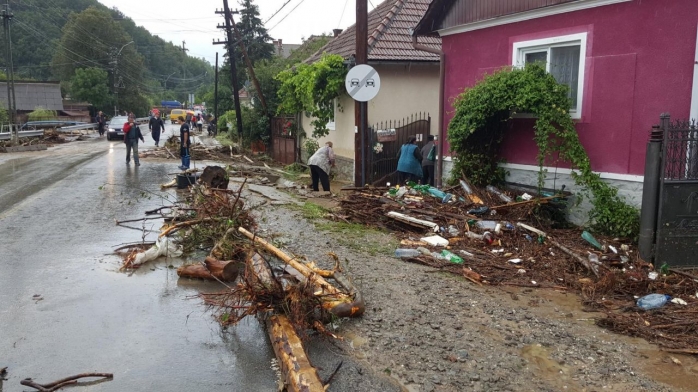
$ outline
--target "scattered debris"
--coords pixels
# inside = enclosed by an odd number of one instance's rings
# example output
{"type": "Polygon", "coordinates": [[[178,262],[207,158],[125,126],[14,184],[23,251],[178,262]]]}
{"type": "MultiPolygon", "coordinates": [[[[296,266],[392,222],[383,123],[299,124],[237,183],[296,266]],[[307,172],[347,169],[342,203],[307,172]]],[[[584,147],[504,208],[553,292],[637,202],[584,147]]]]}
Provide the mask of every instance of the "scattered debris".
{"type": "MultiPolygon", "coordinates": [[[[113,374],[109,373],[83,373],[77,375],[68,377],[46,384],[40,384],[29,378],[20,381],[20,384],[31,387],[39,391],[46,392],[50,392],[58,390],[68,385],[77,385],[80,378],[104,378],[100,381],[110,380],[113,379],[113,374]]],[[[93,385],[92,381],[89,385],[93,385]]]]}

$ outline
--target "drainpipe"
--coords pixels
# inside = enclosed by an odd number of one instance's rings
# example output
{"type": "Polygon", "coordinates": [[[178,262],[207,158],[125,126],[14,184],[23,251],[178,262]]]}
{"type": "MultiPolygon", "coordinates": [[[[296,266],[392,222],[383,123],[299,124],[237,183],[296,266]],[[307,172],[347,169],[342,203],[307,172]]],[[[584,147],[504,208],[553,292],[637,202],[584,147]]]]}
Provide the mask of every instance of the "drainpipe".
{"type": "Polygon", "coordinates": [[[659,201],[660,180],[662,175],[661,170],[663,135],[663,130],[658,126],[654,126],[650,135],[650,139],[647,144],[645,169],[640,222],[640,230],[638,242],[638,248],[641,258],[646,261],[653,263],[654,255],[654,247],[656,240],[656,233],[658,213],[659,201]]]}
{"type": "Polygon", "coordinates": [[[437,135],[439,146],[435,178],[436,176],[436,181],[435,185],[440,189],[442,186],[443,168],[444,144],[443,144],[445,135],[444,128],[444,112],[443,108],[445,89],[445,55],[443,51],[439,49],[435,49],[418,43],[416,35],[412,35],[412,44],[414,49],[436,54],[440,56],[440,71],[438,117],[438,137],[437,135]]]}

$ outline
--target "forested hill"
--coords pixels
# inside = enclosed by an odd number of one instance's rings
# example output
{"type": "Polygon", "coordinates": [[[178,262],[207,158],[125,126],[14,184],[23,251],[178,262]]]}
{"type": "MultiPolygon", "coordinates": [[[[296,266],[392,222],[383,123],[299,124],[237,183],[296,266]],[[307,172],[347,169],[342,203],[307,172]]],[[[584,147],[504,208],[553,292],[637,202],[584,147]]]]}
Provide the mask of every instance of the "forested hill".
{"type": "MultiPolygon", "coordinates": [[[[78,68],[98,68],[108,73],[112,78],[114,52],[132,40],[134,43],[125,48],[119,58],[119,68],[117,72],[133,95],[135,91],[152,102],[162,99],[184,99],[187,93],[196,93],[213,81],[212,66],[204,60],[187,56],[180,48],[153,35],[117,10],[108,8],[95,0],[11,0],[10,4],[14,17],[12,24],[13,58],[14,67],[17,79],[50,80],[59,80],[67,86],[78,68]],[[93,12],[85,12],[90,6],[93,12]]],[[[1,55],[0,64],[5,68],[5,58],[1,55]]]]}

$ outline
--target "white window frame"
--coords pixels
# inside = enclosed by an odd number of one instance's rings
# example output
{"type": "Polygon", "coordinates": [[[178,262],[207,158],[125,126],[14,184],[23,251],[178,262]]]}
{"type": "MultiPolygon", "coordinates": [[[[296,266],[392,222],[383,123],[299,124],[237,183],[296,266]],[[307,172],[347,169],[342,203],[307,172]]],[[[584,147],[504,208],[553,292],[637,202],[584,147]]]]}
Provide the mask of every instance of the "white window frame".
{"type": "Polygon", "coordinates": [[[337,100],[336,97],[333,101],[333,116],[332,121],[328,122],[326,126],[327,129],[331,131],[335,131],[336,130],[336,126],[337,106],[337,100]]]}
{"type": "Polygon", "coordinates": [[[554,47],[559,47],[580,45],[580,54],[579,73],[577,95],[577,107],[570,110],[570,114],[573,119],[581,119],[584,100],[585,71],[587,44],[587,32],[582,33],[525,41],[515,42],[513,45],[512,66],[517,67],[522,67],[525,62],[525,57],[526,53],[539,52],[543,50],[548,50],[546,69],[549,71],[551,55],[550,49],[554,47]]]}

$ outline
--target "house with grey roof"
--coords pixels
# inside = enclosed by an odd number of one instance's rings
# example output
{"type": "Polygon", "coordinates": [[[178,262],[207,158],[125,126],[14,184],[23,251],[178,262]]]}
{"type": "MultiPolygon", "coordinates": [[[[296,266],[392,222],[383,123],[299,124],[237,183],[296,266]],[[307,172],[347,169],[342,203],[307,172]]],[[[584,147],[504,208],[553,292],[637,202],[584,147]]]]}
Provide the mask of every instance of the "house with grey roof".
{"type": "MultiPolygon", "coordinates": [[[[440,58],[438,54],[416,49],[413,45],[412,32],[430,5],[431,0],[385,0],[368,14],[368,64],[377,70],[381,81],[380,92],[374,99],[368,102],[368,125],[405,118],[419,112],[430,113],[435,116],[439,111],[440,58]]],[[[345,93],[336,100],[334,121],[328,123],[329,135],[319,140],[320,145],[332,140],[337,158],[338,173],[344,173],[344,178],[349,179],[353,174],[355,148],[354,143],[355,123],[353,99],[345,93]]],[[[311,63],[320,59],[323,53],[337,54],[348,60],[355,55],[356,29],[355,25],[341,32],[305,62],[311,63]]],[[[441,49],[441,39],[437,37],[420,37],[419,44],[436,50],[441,49]]],[[[312,129],[312,118],[302,115],[302,125],[305,130],[312,129]]],[[[432,120],[430,133],[436,135],[438,122],[432,120]]]]}
{"type": "MultiPolygon", "coordinates": [[[[60,84],[57,82],[14,82],[16,106],[18,114],[26,114],[33,111],[38,107],[51,110],[59,111],[63,111],[63,99],[61,95],[60,84]]],[[[0,82],[0,105],[5,108],[7,107],[7,82],[0,82]]]]}

